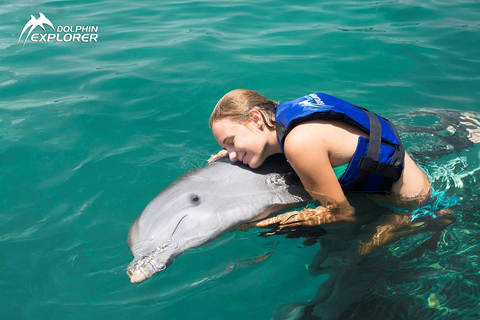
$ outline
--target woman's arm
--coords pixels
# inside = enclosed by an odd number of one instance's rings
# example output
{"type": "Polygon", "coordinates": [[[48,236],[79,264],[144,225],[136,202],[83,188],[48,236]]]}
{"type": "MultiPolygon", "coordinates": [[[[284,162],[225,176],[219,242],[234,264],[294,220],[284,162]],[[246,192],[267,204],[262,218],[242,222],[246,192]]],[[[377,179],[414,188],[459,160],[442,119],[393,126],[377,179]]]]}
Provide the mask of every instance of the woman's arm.
{"type": "Polygon", "coordinates": [[[329,130],[324,129],[321,124],[313,124],[309,125],[300,125],[296,127],[287,135],[284,146],[285,155],[290,164],[297,174],[302,182],[305,189],[313,198],[319,201],[324,206],[335,205],[335,203],[345,203],[347,200],[338,181],[331,164],[329,155],[330,151],[329,130]]]}
{"type": "Polygon", "coordinates": [[[273,224],[280,224],[280,228],[292,227],[297,225],[312,226],[338,222],[355,221],[354,209],[349,203],[344,194],[331,165],[329,157],[329,145],[328,136],[321,125],[313,125],[307,126],[299,125],[292,130],[287,136],[285,143],[285,154],[291,165],[301,180],[306,191],[323,205],[316,208],[308,208],[295,212],[291,212],[268,219],[257,222],[252,222],[242,225],[241,229],[247,229],[251,227],[267,227],[273,224]]]}

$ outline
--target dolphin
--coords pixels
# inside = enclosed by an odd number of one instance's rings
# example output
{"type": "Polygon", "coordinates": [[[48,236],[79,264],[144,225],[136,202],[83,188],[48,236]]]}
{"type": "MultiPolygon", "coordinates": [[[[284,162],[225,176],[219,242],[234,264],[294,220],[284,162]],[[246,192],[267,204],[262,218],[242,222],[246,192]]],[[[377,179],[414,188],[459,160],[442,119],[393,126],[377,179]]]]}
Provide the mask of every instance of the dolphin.
{"type": "Polygon", "coordinates": [[[304,189],[299,179],[282,154],[270,156],[259,168],[252,170],[246,165],[223,158],[196,170],[184,174],[151,201],[129,229],[127,241],[134,258],[127,268],[127,273],[132,283],[138,283],[165,269],[173,259],[189,248],[198,247],[236,228],[245,222],[264,218],[273,213],[297,205],[304,204],[313,199],[304,189]]]}

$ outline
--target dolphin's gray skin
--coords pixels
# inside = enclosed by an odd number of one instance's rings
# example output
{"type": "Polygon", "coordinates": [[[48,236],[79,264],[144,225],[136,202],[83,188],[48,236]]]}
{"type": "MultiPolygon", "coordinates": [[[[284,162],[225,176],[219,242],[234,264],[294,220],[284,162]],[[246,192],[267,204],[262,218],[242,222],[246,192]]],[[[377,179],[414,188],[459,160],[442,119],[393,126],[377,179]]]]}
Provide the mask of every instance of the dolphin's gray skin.
{"type": "Polygon", "coordinates": [[[182,176],[150,202],[142,213],[131,226],[128,235],[128,243],[135,260],[126,269],[132,283],[142,282],[157,272],[164,270],[171,260],[187,249],[200,246],[234,229],[244,222],[265,217],[271,213],[285,208],[291,205],[311,200],[310,195],[304,190],[300,181],[282,155],[275,155],[267,159],[261,167],[252,171],[249,167],[238,162],[233,163],[225,159],[211,163],[200,169],[188,173],[182,176]]]}

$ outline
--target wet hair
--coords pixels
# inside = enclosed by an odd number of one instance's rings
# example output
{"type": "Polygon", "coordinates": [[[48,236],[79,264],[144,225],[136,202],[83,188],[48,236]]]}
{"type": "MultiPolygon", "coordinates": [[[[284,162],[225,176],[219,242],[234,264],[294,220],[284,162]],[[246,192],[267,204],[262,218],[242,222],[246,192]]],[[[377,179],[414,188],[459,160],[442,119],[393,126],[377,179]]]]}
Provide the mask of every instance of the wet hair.
{"type": "Polygon", "coordinates": [[[210,129],[214,121],[227,118],[234,121],[245,122],[249,119],[249,112],[252,110],[257,110],[261,115],[266,126],[271,129],[274,129],[276,125],[275,118],[276,107],[279,105],[279,102],[267,98],[252,90],[246,89],[236,89],[229,92],[220,99],[216,105],[210,117],[209,123],[210,129]]]}

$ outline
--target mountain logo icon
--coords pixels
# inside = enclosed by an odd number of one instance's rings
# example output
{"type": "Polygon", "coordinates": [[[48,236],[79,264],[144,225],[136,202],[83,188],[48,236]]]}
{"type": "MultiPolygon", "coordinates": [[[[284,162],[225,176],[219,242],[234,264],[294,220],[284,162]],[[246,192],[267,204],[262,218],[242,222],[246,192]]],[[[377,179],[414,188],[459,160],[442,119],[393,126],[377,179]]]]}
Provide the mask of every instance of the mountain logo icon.
{"type": "Polygon", "coordinates": [[[55,32],[55,29],[51,21],[47,18],[45,16],[43,13],[39,13],[39,18],[37,19],[32,15],[30,15],[30,19],[25,25],[17,41],[17,45],[25,32],[29,27],[30,29],[28,33],[25,38],[22,48],[23,48],[27,40],[34,29],[39,26],[40,27],[45,31],[46,31],[44,24],[50,26],[55,32]]]}

